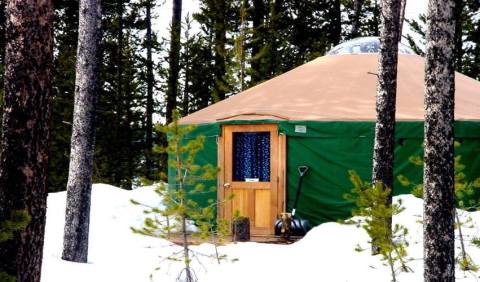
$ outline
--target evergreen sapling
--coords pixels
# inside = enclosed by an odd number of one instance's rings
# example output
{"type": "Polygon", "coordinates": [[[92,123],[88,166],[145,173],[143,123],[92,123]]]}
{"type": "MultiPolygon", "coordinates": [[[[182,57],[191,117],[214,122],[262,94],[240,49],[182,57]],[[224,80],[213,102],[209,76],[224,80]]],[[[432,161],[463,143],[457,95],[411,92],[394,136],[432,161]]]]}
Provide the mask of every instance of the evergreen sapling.
{"type": "MultiPolygon", "coordinates": [[[[462,229],[467,223],[472,221],[470,217],[467,217],[464,221],[463,210],[471,211],[474,210],[478,210],[480,206],[480,202],[478,199],[478,188],[480,188],[480,178],[471,181],[467,180],[465,172],[466,166],[461,161],[461,156],[457,155],[454,159],[455,185],[455,195],[458,208],[461,209],[459,215],[459,210],[455,209],[455,228],[458,229],[461,253],[456,259],[462,271],[472,271],[476,272],[479,268],[473,261],[466,251],[465,244],[465,240],[462,229]]],[[[411,188],[413,195],[419,198],[423,198],[423,183],[413,183],[405,175],[398,175],[397,179],[403,186],[411,188]]],[[[409,161],[414,165],[420,167],[424,166],[423,158],[419,156],[410,156],[409,161]]],[[[457,148],[461,146],[460,142],[455,142],[455,147],[457,148]]]]}
{"type": "MultiPolygon", "coordinates": [[[[357,208],[352,212],[354,216],[359,216],[363,218],[359,219],[354,219],[349,222],[355,223],[366,231],[370,238],[370,244],[375,240],[375,245],[379,247],[378,251],[382,258],[390,267],[393,282],[397,281],[396,273],[397,273],[396,265],[398,264],[401,271],[408,272],[413,271],[407,265],[407,248],[409,244],[405,237],[408,235],[408,229],[401,224],[390,225],[390,219],[404,210],[401,201],[389,205],[387,200],[392,190],[387,187],[383,187],[382,183],[378,182],[373,185],[362,180],[358,174],[354,171],[349,171],[350,180],[354,186],[352,190],[352,194],[347,194],[345,198],[355,203],[357,208]]],[[[362,250],[358,245],[356,251],[362,250]]]]}
{"type": "Polygon", "coordinates": [[[193,130],[194,126],[182,126],[178,124],[179,115],[178,111],[174,111],[174,118],[171,124],[158,128],[168,136],[168,146],[163,148],[158,147],[154,149],[159,153],[167,153],[170,157],[168,164],[175,174],[173,184],[160,183],[155,190],[164,205],[160,207],[149,206],[132,200],[132,204],[146,206],[144,213],[148,215],[145,219],[143,228],[131,228],[135,233],[162,238],[167,238],[172,234],[179,235],[183,249],[164,258],[167,260],[183,262],[183,268],[177,277],[177,281],[193,282],[198,280],[192,265],[194,259],[201,265],[200,257],[207,257],[216,259],[218,263],[226,257],[219,254],[217,246],[221,243],[229,231],[229,223],[216,217],[216,208],[223,204],[210,198],[205,206],[195,201],[195,196],[200,196],[217,191],[215,186],[207,187],[207,181],[216,179],[217,168],[210,165],[196,165],[195,158],[198,152],[203,149],[204,136],[199,136],[190,140],[187,135],[193,130]],[[211,238],[215,246],[214,255],[199,253],[191,248],[191,236],[204,240],[211,238]],[[191,227],[193,221],[195,226],[191,227]]]}

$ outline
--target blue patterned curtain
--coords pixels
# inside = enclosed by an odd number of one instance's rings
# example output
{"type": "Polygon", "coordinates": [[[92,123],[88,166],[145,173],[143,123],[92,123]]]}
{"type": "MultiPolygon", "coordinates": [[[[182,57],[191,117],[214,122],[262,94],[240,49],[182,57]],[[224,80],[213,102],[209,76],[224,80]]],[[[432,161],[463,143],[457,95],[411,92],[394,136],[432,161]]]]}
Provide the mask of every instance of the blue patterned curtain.
{"type": "Polygon", "coordinates": [[[233,170],[234,181],[245,181],[245,178],[257,178],[261,181],[270,181],[270,132],[237,132],[233,134],[233,170]]]}

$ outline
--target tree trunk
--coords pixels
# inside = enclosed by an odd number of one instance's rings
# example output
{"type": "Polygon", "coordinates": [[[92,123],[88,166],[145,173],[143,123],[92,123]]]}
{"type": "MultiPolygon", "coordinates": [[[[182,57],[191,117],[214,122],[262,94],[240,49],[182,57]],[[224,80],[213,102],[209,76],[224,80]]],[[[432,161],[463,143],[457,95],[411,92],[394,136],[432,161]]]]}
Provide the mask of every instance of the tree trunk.
{"type": "Polygon", "coordinates": [[[132,124],[132,102],[134,99],[132,94],[131,83],[127,83],[125,86],[125,112],[126,110],[124,124],[126,146],[125,147],[125,154],[127,169],[127,176],[125,186],[126,189],[132,189],[132,182],[134,177],[135,169],[135,165],[134,161],[135,155],[135,149],[133,145],[133,132],[131,124],[132,124]]]}
{"type": "Polygon", "coordinates": [[[352,23],[351,38],[353,38],[357,37],[361,35],[360,28],[361,22],[361,12],[364,0],[354,0],[354,11],[352,23]]]}
{"type": "Polygon", "coordinates": [[[442,1],[430,0],[428,5],[427,22],[426,67],[425,81],[426,85],[425,102],[425,120],[424,177],[424,281],[441,281],[446,282],[455,281],[454,235],[454,112],[455,74],[454,70],[455,52],[455,0],[442,1]]]}
{"type": "Polygon", "coordinates": [[[70,159],[69,174],[67,186],[67,201],[62,258],[66,260],[78,262],[87,262],[91,191],[95,136],[94,120],[97,97],[98,51],[101,35],[101,11],[100,0],[80,0],[79,31],[77,54],[74,113],[72,131],[70,159]]]}
{"type": "Polygon", "coordinates": [[[455,0],[455,4],[454,15],[456,21],[455,30],[455,62],[456,70],[460,72],[462,72],[462,68],[463,46],[463,17],[464,1],[460,0],[455,0]]]}
{"type": "Polygon", "coordinates": [[[214,64],[215,62],[214,73],[215,83],[213,93],[213,98],[215,102],[225,99],[227,84],[224,77],[226,73],[226,51],[225,47],[226,43],[226,20],[225,16],[226,6],[226,0],[215,0],[215,6],[214,35],[214,45],[215,49],[214,56],[214,64]]]}
{"type": "MultiPolygon", "coordinates": [[[[380,32],[379,28],[381,19],[380,21],[381,8],[379,7],[378,0],[375,0],[374,3],[373,16],[372,14],[374,26],[373,29],[373,36],[380,36],[380,32]]],[[[379,0],[381,1],[383,0],[379,0]]],[[[381,3],[380,4],[381,6],[381,3]]]]}
{"type": "MultiPolygon", "coordinates": [[[[399,35],[399,25],[400,3],[396,0],[383,0],[381,22],[381,29],[378,79],[376,107],[376,118],[373,163],[372,185],[380,181],[385,189],[393,189],[393,174],[394,152],[395,141],[394,137],[395,129],[396,94],[397,84],[398,41],[399,35]]],[[[373,239],[373,250],[375,254],[377,247],[373,239]]],[[[391,194],[386,204],[391,204],[392,201],[391,194]]],[[[385,235],[390,237],[390,234],[385,235]]]]}
{"type": "Polygon", "coordinates": [[[401,0],[400,18],[399,23],[399,35],[398,42],[400,42],[402,38],[403,28],[405,19],[405,15],[406,3],[407,0],[401,0]]]}
{"type": "MultiPolygon", "coordinates": [[[[123,52],[124,48],[123,39],[123,28],[124,22],[123,18],[124,8],[124,0],[111,0],[111,7],[113,8],[115,3],[116,9],[114,13],[112,10],[112,15],[117,15],[118,26],[112,28],[112,34],[116,34],[117,42],[116,50],[112,50],[112,57],[111,62],[116,64],[115,74],[113,74],[110,83],[114,84],[115,91],[113,91],[110,99],[111,109],[114,114],[111,117],[111,125],[112,137],[114,144],[108,144],[113,147],[118,148],[119,152],[123,152],[124,146],[124,142],[122,120],[123,122],[122,116],[124,109],[123,104],[124,100],[123,93],[123,79],[124,75],[123,52]]],[[[124,158],[120,158],[116,157],[112,157],[111,168],[108,170],[111,178],[111,182],[119,186],[123,185],[122,181],[123,177],[123,166],[124,158]]]]}
{"type": "MultiPolygon", "coordinates": [[[[154,102],[153,98],[154,76],[153,71],[152,48],[153,43],[152,34],[151,11],[152,5],[151,1],[147,1],[146,6],[146,19],[147,31],[146,38],[147,60],[147,93],[146,116],[146,132],[145,155],[145,176],[148,180],[153,178],[152,172],[153,164],[152,158],[153,140],[153,124],[154,102]]],[[[169,116],[171,119],[171,111],[172,107],[171,100],[169,92],[167,92],[167,123],[170,121],[169,116]]],[[[176,96],[174,102],[176,101],[176,96]]]]}
{"type": "Polygon", "coordinates": [[[170,48],[169,55],[169,72],[168,83],[167,96],[166,117],[167,125],[172,121],[172,114],[176,106],[178,90],[179,64],[180,51],[181,27],[182,5],[182,0],[173,0],[173,8],[171,28],[170,48]]]}
{"type": "Polygon", "coordinates": [[[190,85],[190,63],[191,59],[190,56],[191,40],[190,35],[191,27],[191,23],[188,16],[187,15],[187,20],[185,36],[185,46],[184,44],[185,51],[184,58],[185,64],[184,69],[185,67],[185,78],[183,94],[182,109],[182,115],[185,116],[189,114],[190,94],[189,83],[190,85]]]}
{"type": "MultiPolygon", "coordinates": [[[[267,11],[267,7],[263,0],[253,0],[253,7],[251,8],[252,16],[252,33],[251,50],[251,57],[256,58],[261,51],[265,43],[264,37],[265,35],[265,29],[264,22],[267,11]]],[[[266,79],[266,74],[261,71],[266,67],[262,66],[262,61],[258,59],[253,59],[251,62],[251,67],[253,71],[251,75],[251,80],[252,86],[266,79]]],[[[242,1],[242,7],[245,7],[248,2],[242,1]]]]}
{"type": "Polygon", "coordinates": [[[334,0],[332,1],[331,14],[332,21],[331,26],[331,32],[330,39],[333,46],[337,45],[340,43],[341,39],[342,26],[341,15],[341,4],[340,0],[334,0]]]}
{"type": "Polygon", "coordinates": [[[49,147],[48,149],[49,131],[50,104],[53,58],[53,1],[9,0],[6,7],[6,53],[3,126],[1,142],[0,171],[0,223],[15,210],[26,210],[32,219],[22,234],[15,234],[13,239],[0,244],[0,272],[6,272],[15,277],[17,282],[40,282],[45,223],[47,189],[46,185],[47,178],[49,147]]]}
{"type": "MultiPolygon", "coordinates": [[[[240,91],[244,91],[246,87],[245,79],[246,75],[246,55],[245,48],[247,28],[248,28],[247,16],[248,0],[242,0],[240,11],[239,41],[238,44],[239,52],[238,56],[240,67],[240,91]]],[[[253,76],[255,72],[251,76],[253,81],[253,76]]],[[[253,60],[251,64],[254,64],[253,60]]]]}
{"type": "Polygon", "coordinates": [[[280,54],[279,49],[280,42],[277,34],[281,28],[280,19],[283,13],[283,0],[273,0],[270,6],[270,22],[268,39],[269,51],[269,59],[266,61],[270,64],[268,68],[269,69],[268,78],[279,74],[283,71],[281,63],[281,58],[280,54]]]}
{"type": "MultiPolygon", "coordinates": [[[[118,0],[117,3],[118,28],[117,33],[117,60],[117,93],[119,101],[122,101],[123,89],[123,21],[124,5],[123,0],[118,0]]],[[[119,106],[121,105],[116,105],[119,106]]]]}

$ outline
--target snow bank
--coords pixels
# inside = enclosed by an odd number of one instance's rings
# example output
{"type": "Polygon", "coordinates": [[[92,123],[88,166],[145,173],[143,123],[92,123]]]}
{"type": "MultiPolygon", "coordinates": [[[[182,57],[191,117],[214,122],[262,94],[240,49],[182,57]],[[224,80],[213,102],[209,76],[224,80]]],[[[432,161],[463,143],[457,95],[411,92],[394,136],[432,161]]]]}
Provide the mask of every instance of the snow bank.
{"type": "MultiPolygon", "coordinates": [[[[51,193],[48,198],[47,221],[42,278],[43,282],[127,281],[144,282],[151,281],[149,276],[162,260],[160,271],[154,271],[153,281],[175,281],[181,266],[163,259],[181,248],[165,240],[133,234],[130,230],[130,226],[141,227],[144,216],[142,207],[131,204],[130,199],[150,205],[160,205],[159,201],[153,187],[143,187],[132,191],[128,191],[104,184],[95,184],[92,193],[91,225],[89,263],[85,264],[72,263],[61,260],[62,242],[66,192],[51,193]]],[[[364,230],[353,225],[343,225],[335,223],[326,223],[312,229],[302,240],[290,245],[264,244],[250,242],[246,243],[231,243],[219,248],[221,254],[227,254],[227,261],[218,266],[214,259],[201,256],[201,265],[195,260],[194,265],[200,282],[289,281],[326,281],[330,282],[361,281],[384,282],[390,280],[389,268],[376,256],[372,257],[370,253],[367,234],[364,230]],[[358,245],[365,250],[360,252],[354,250],[358,245]]],[[[422,260],[422,200],[409,195],[394,198],[401,199],[406,210],[393,220],[409,228],[409,255],[413,260],[407,264],[415,271],[411,273],[399,273],[398,281],[423,281],[422,260]]],[[[471,244],[469,240],[475,236],[479,236],[480,212],[472,213],[460,212],[464,218],[471,217],[472,221],[462,230],[468,239],[467,250],[475,262],[480,263],[480,249],[471,244]]],[[[477,281],[478,273],[465,273],[457,268],[457,281],[477,281]]],[[[194,247],[196,252],[206,255],[212,255],[215,249],[209,243],[194,247]]]]}

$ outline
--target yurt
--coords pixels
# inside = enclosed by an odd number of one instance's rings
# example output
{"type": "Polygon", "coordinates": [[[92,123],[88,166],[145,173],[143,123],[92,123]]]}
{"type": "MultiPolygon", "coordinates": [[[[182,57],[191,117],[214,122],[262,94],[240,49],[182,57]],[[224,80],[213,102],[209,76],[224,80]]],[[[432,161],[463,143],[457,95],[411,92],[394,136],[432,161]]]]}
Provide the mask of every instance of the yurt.
{"type": "MultiPolygon", "coordinates": [[[[201,135],[205,136],[204,150],[199,153],[196,161],[200,164],[212,164],[219,167],[218,179],[214,184],[217,189],[215,193],[205,194],[201,200],[206,202],[210,198],[221,200],[232,192],[235,196],[217,211],[219,216],[230,220],[235,213],[250,218],[252,235],[272,235],[275,220],[280,213],[292,210],[299,180],[298,166],[306,166],[310,168],[304,177],[296,214],[315,225],[348,217],[353,205],[343,197],[353,189],[348,174],[348,170],[355,170],[365,180],[371,179],[374,134],[379,38],[361,38],[336,46],[325,56],[321,57],[222,101],[182,118],[179,122],[183,125],[197,125],[190,137],[201,135]]],[[[401,44],[399,50],[396,119],[395,175],[404,175],[413,183],[422,183],[422,168],[411,163],[411,157],[422,156],[424,105],[424,59],[401,44]]],[[[464,172],[469,180],[480,177],[480,82],[456,72],[455,115],[455,137],[460,145],[456,150],[466,168],[464,172]]],[[[394,187],[394,194],[410,193],[411,187],[402,185],[396,180],[394,187]]]]}

